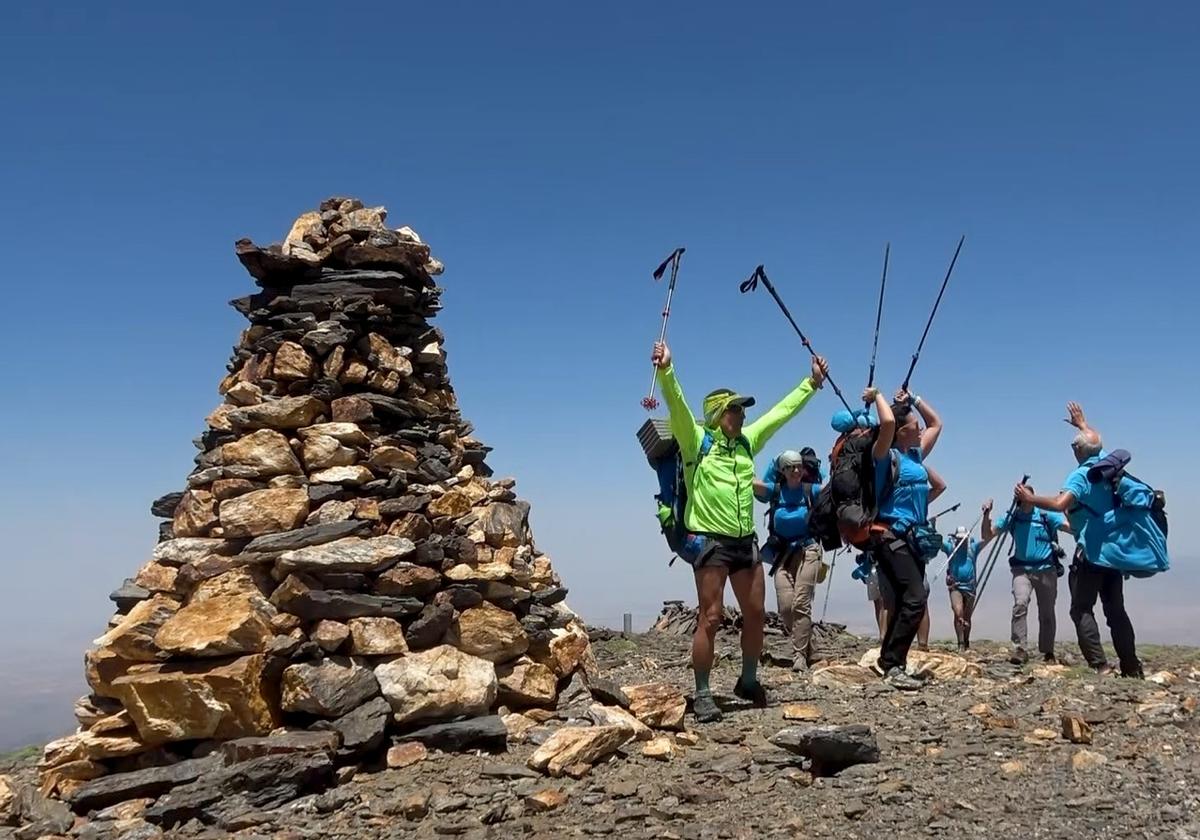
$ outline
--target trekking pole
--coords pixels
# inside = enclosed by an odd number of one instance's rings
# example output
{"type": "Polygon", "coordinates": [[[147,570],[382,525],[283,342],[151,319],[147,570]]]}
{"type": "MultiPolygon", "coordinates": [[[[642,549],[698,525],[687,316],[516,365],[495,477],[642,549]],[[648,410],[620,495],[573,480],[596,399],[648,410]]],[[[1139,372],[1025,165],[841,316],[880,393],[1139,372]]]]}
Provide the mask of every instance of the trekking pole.
{"type": "Polygon", "coordinates": [[[960,239],[951,261],[942,285],[917,348],[911,359],[910,367],[901,387],[903,391],[907,391],[913,372],[918,361],[926,339],[955,265],[956,261],[965,239],[965,234],[960,239]]]}
{"type": "MultiPolygon", "coordinates": [[[[763,265],[759,265],[748,279],[740,284],[739,288],[742,293],[747,293],[756,289],[760,280],[773,298],[801,340],[804,346],[813,358],[818,358],[810,342],[801,330],[765,273],[763,265]]],[[[838,386],[827,373],[825,379],[830,385],[839,399],[847,410],[853,415],[854,411],[847,402],[838,386]]]]}
{"type": "Polygon", "coordinates": [[[976,594],[976,601],[977,603],[991,576],[993,570],[998,558],[1002,554],[1009,535],[1007,531],[997,538],[995,542],[991,547],[983,565],[979,571],[978,578],[980,584],[976,594]]]}
{"type": "MultiPolygon", "coordinates": [[[[998,540],[993,550],[989,555],[988,561],[981,577],[975,600],[977,605],[981,598],[1000,552],[1000,548],[1004,545],[1006,539],[1015,529],[1011,527],[1011,519],[1018,506],[1018,501],[1015,497],[1006,515],[1006,525],[1010,526],[998,540]]],[[[1021,485],[1026,484],[1030,476],[1026,474],[1022,476],[1021,485]]]]}
{"type": "Polygon", "coordinates": [[[944,515],[951,513],[957,510],[961,507],[961,502],[955,504],[948,508],[934,515],[931,519],[937,519],[944,515]]]}
{"type": "Polygon", "coordinates": [[[990,579],[992,571],[999,556],[1003,555],[1003,549],[1007,542],[1009,536],[1007,531],[997,539],[991,550],[979,576],[979,588],[976,594],[976,605],[978,603],[987,583],[990,579]]]}
{"type": "MultiPolygon", "coordinates": [[[[653,278],[657,281],[661,280],[669,264],[672,268],[667,292],[666,302],[662,314],[662,323],[660,332],[659,343],[664,343],[667,325],[681,257],[686,250],[682,246],[674,250],[671,255],[658,266],[653,273],[653,278]]],[[[643,399],[641,404],[648,412],[657,408],[659,404],[654,395],[656,381],[657,369],[652,374],[650,388],[647,396],[643,399]]]]}
{"type": "Polygon", "coordinates": [[[832,554],[830,569],[827,576],[827,581],[826,590],[820,624],[824,624],[827,611],[829,598],[832,586],[836,564],[836,559],[841,550],[840,548],[832,554]]]}
{"type": "MultiPolygon", "coordinates": [[[[1013,529],[1009,528],[996,541],[991,549],[980,574],[980,586],[975,598],[977,603],[990,577],[998,557],[1002,554],[1002,549],[1013,529]]],[[[1018,506],[1015,496],[1005,518],[1007,523],[1009,523],[1018,506]]],[[[1021,484],[1026,484],[1030,476],[1026,474],[1022,476],[1021,484]]]]}
{"type": "Polygon", "coordinates": [[[877,351],[881,321],[882,310],[890,251],[890,243],[885,243],[885,253],[877,312],[877,316],[874,333],[874,339],[867,386],[869,388],[873,386],[876,364],[877,351]]]}

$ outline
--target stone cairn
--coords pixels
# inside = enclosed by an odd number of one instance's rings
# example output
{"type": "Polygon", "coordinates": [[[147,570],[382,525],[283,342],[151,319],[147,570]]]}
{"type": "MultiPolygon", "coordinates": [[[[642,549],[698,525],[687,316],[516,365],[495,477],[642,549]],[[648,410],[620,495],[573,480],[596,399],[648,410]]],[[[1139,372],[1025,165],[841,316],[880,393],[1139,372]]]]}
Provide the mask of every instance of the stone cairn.
{"type": "Polygon", "coordinates": [[[442,333],[428,323],[440,307],[439,263],[411,228],[388,229],[385,209],[333,197],[295,221],[283,244],[262,248],[243,238],[235,254],[262,290],[231,304],[249,320],[218,389],[224,400],[209,416],[185,490],[162,497],[150,509],[165,520],[151,559],[112,596],[118,612],[84,659],[91,693],[76,702],[77,733],[47,745],[40,767],[42,790],[83,813],[137,797],[159,797],[146,818],[167,825],[209,813],[215,802],[264,807],[331,784],[350,767],[379,761],[394,738],[438,746],[503,748],[508,732],[498,711],[555,705],[560,689],[575,688],[594,667],[586,628],[564,603],[566,591],[529,533],[529,505],[517,499],[512,479],[492,480],[485,448],[459,413],[447,371],[442,333]]]}

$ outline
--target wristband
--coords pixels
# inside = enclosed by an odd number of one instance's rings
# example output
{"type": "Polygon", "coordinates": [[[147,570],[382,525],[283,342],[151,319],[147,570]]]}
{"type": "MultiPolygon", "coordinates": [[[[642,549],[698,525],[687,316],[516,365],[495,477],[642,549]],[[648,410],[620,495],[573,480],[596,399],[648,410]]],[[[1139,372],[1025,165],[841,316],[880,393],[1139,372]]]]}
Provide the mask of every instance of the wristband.
{"type": "Polygon", "coordinates": [[[914,408],[918,407],[921,401],[921,397],[916,395],[912,395],[910,399],[911,404],[914,408]]]}

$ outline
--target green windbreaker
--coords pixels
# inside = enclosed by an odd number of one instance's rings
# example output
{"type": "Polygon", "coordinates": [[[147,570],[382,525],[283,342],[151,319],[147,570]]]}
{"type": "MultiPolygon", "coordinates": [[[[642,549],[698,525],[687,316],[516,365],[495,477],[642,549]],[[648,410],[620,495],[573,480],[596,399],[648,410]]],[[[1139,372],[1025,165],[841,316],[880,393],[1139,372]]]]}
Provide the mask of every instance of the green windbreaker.
{"type": "Polygon", "coordinates": [[[689,532],[741,537],[755,533],[752,484],[755,477],[754,458],[778,430],[804,407],[817,389],[808,376],[791,392],[761,417],[743,426],[741,439],[731,440],[718,428],[709,429],[713,443],[707,455],[696,464],[705,429],[697,423],[685,399],[672,366],[659,370],[657,376],[669,410],[670,428],[683,454],[685,482],[688,494],[684,523],[689,532]]]}

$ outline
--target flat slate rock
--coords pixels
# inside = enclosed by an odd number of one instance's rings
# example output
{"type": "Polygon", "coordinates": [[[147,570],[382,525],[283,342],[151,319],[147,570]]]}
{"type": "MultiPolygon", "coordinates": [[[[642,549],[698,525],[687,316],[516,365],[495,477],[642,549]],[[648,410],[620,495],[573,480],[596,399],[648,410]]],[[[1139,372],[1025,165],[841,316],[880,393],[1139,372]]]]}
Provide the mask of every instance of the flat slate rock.
{"type": "Polygon", "coordinates": [[[373,531],[373,523],[365,520],[346,520],[304,527],[290,531],[261,536],[251,540],[244,550],[248,552],[283,552],[322,544],[350,536],[365,536],[373,531]]]}
{"type": "Polygon", "coordinates": [[[149,590],[137,584],[131,579],[126,579],[120,588],[110,593],[109,599],[115,603],[119,612],[127,612],[140,601],[147,600],[151,595],[149,590]]]}
{"type": "Polygon", "coordinates": [[[187,760],[171,765],[106,776],[86,783],[72,792],[66,801],[76,813],[85,813],[134,799],[159,797],[178,786],[190,783],[221,767],[223,763],[221,756],[215,754],[203,758],[187,760]]]}
{"type": "Polygon", "coordinates": [[[440,644],[446,633],[452,625],[455,611],[453,606],[447,603],[438,604],[431,603],[424,606],[418,618],[411,623],[404,633],[406,643],[411,650],[418,651],[434,647],[440,644]]]}
{"type": "Polygon", "coordinates": [[[169,829],[192,820],[211,825],[249,811],[277,808],[305,794],[322,792],[334,783],[335,772],[332,759],[325,752],[309,752],[266,756],[208,772],[196,781],[174,788],[146,810],[144,818],[149,822],[169,829]]]}
{"type": "Polygon", "coordinates": [[[540,780],[544,778],[542,774],[523,765],[492,763],[484,765],[479,774],[481,778],[504,779],[536,779],[540,780]]]}
{"type": "Polygon", "coordinates": [[[625,709],[629,709],[630,703],[629,698],[615,681],[604,677],[594,676],[596,677],[586,677],[585,681],[592,697],[597,701],[609,706],[618,706],[625,709]]]}
{"type": "Polygon", "coordinates": [[[260,737],[249,737],[221,743],[220,752],[228,765],[268,755],[274,755],[316,751],[321,751],[332,754],[339,748],[341,739],[337,732],[320,732],[292,731],[260,737]]]}
{"type": "Polygon", "coordinates": [[[377,752],[384,743],[387,727],[392,714],[390,704],[383,697],[376,697],[345,715],[336,719],[316,722],[311,726],[311,730],[333,732],[340,736],[341,745],[337,752],[338,760],[344,760],[361,758],[377,752]]]}
{"type": "Polygon", "coordinates": [[[177,491],[165,494],[152,502],[150,510],[152,515],[156,517],[169,519],[173,517],[175,509],[184,496],[182,492],[177,491]]]}
{"type": "Polygon", "coordinates": [[[423,602],[415,598],[379,596],[341,590],[310,589],[304,592],[286,598],[278,604],[280,608],[308,621],[323,619],[342,620],[359,617],[383,617],[400,618],[419,613],[423,607],[423,602]]]}
{"type": "Polygon", "coordinates": [[[480,748],[501,751],[507,748],[507,729],[499,716],[492,715],[427,726],[397,736],[396,741],[417,741],[428,747],[450,752],[459,751],[469,748],[480,748]]]}
{"type": "Polygon", "coordinates": [[[815,773],[831,774],[855,764],[880,762],[880,751],[874,733],[865,723],[840,726],[814,726],[792,727],[781,730],[769,739],[772,744],[809,758],[813,761],[815,773]]]}

